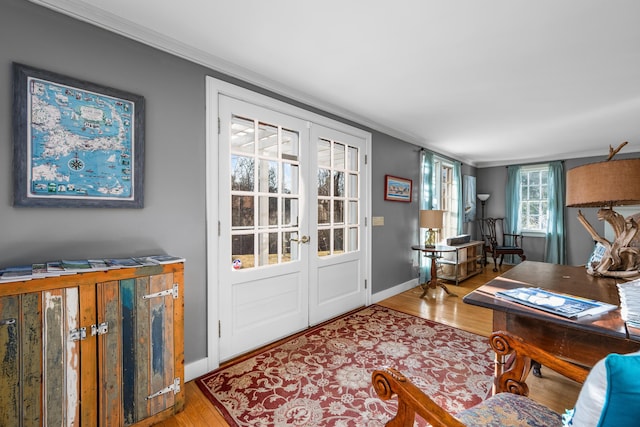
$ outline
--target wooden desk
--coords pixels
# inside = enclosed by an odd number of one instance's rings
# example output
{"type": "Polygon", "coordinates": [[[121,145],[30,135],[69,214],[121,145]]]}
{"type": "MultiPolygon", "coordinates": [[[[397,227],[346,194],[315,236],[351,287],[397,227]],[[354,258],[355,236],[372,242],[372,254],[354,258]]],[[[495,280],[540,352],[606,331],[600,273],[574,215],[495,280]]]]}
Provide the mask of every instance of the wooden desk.
{"type": "Polygon", "coordinates": [[[619,299],[615,278],[598,278],[588,275],[583,267],[568,266],[529,261],[524,261],[504,274],[492,280],[464,297],[463,301],[470,304],[493,309],[493,331],[502,330],[513,333],[553,354],[582,365],[590,367],[609,353],[630,353],[640,349],[640,335],[637,330],[629,333],[618,309],[598,316],[589,316],[575,320],[564,318],[495,297],[496,291],[526,286],[538,287],[619,305],[619,299]]]}

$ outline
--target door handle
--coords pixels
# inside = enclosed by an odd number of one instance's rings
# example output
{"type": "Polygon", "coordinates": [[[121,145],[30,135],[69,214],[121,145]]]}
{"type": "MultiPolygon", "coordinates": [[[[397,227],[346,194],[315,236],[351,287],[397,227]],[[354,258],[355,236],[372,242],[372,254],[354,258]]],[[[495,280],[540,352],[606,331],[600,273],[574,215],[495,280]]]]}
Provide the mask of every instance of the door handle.
{"type": "Polygon", "coordinates": [[[300,239],[292,238],[291,237],[290,241],[299,243],[307,243],[310,241],[310,237],[305,235],[303,235],[300,239]]]}

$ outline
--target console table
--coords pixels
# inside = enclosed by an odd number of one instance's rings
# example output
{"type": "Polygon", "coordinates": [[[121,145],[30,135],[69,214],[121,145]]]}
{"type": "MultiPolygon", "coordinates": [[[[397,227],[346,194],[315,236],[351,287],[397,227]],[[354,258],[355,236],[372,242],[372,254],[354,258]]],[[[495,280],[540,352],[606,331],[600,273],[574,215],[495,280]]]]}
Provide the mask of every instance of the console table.
{"type": "Polygon", "coordinates": [[[615,279],[596,277],[587,274],[584,267],[569,266],[529,261],[524,261],[500,276],[492,280],[464,297],[463,301],[470,304],[493,309],[493,331],[501,330],[513,333],[551,353],[581,365],[590,367],[609,353],[628,353],[640,350],[640,335],[637,330],[627,328],[619,309],[596,316],[587,316],[577,319],[567,319],[494,296],[497,291],[527,286],[544,288],[553,291],[619,305],[619,299],[615,279]]]}

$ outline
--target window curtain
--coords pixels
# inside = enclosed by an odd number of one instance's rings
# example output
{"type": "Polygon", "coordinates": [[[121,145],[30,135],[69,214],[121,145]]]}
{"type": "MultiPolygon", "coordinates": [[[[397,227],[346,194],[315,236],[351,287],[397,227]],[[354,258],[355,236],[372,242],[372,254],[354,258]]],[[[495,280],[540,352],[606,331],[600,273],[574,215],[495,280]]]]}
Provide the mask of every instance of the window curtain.
{"type": "Polygon", "coordinates": [[[564,213],[565,197],[565,179],[563,163],[559,161],[549,163],[548,187],[548,218],[546,234],[545,262],[559,264],[566,264],[565,229],[565,217],[564,213]]]}
{"type": "MultiPolygon", "coordinates": [[[[520,234],[519,226],[520,187],[520,166],[507,166],[507,179],[505,199],[505,218],[508,228],[504,231],[507,233],[520,234]]],[[[514,263],[514,255],[508,255],[505,257],[509,263],[514,263]]]]}
{"type": "Polygon", "coordinates": [[[456,234],[458,235],[462,234],[463,228],[464,214],[463,205],[462,186],[461,163],[456,161],[453,163],[455,186],[455,190],[457,194],[457,229],[456,234]]]}
{"type": "MultiPolygon", "coordinates": [[[[420,167],[421,173],[419,207],[420,210],[431,210],[433,206],[433,153],[423,149],[420,158],[421,163],[420,167]]],[[[419,283],[423,283],[429,280],[431,272],[430,271],[430,262],[423,256],[422,252],[418,252],[419,274],[419,283]]],[[[419,244],[424,244],[424,231],[420,228],[418,219],[418,240],[419,244]]],[[[417,217],[419,218],[419,212],[417,217]]]]}

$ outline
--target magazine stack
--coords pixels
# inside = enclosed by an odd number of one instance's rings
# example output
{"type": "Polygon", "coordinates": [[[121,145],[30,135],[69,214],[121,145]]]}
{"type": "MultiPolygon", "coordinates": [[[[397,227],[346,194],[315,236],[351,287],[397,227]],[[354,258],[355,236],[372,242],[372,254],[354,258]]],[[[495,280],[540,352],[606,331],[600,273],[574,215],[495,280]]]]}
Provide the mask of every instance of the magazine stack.
{"type": "Polygon", "coordinates": [[[617,284],[620,299],[621,315],[629,327],[640,328],[640,278],[632,281],[617,284]]]}

